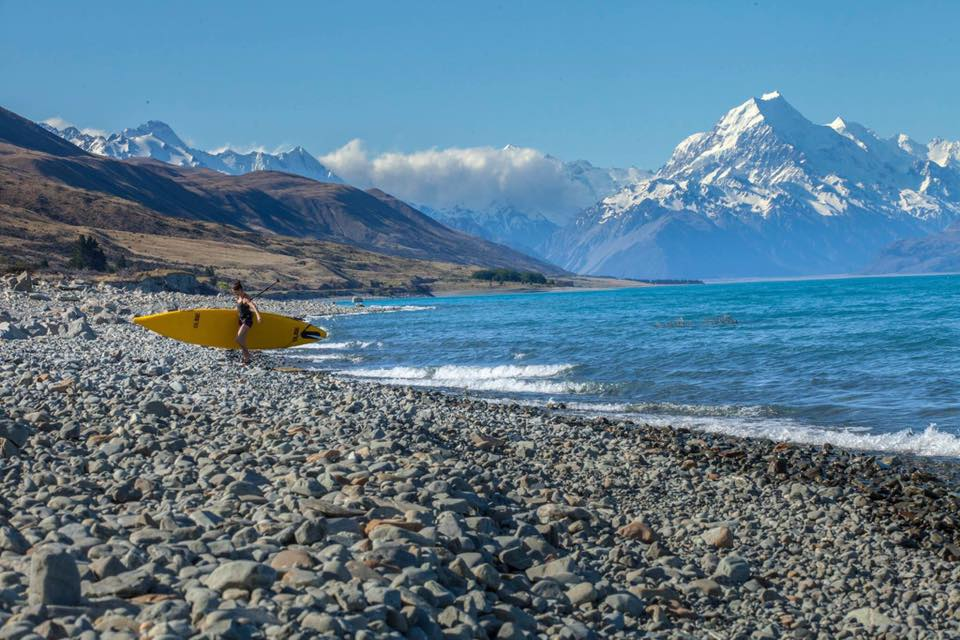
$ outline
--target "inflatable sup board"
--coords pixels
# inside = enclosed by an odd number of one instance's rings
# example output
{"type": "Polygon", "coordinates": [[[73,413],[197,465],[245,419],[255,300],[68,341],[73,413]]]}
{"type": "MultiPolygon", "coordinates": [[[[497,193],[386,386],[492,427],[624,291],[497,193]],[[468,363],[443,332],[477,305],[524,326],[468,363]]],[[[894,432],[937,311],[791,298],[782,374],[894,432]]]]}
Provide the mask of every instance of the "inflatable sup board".
{"type": "MultiPolygon", "coordinates": [[[[161,335],[188,343],[204,346],[228,349],[240,349],[235,340],[239,326],[238,314],[235,309],[212,308],[180,310],[135,317],[133,322],[161,335]]],[[[247,348],[253,350],[279,349],[312,343],[327,337],[325,330],[298,319],[271,313],[261,313],[262,322],[255,322],[247,334],[247,348]]]]}

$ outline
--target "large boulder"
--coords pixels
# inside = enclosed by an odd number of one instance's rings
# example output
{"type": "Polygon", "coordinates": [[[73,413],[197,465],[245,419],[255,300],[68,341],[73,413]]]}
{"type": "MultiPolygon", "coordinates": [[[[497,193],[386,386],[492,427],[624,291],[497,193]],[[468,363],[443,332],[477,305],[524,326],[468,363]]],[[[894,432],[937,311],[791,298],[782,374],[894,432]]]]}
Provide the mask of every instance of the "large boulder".
{"type": "Polygon", "coordinates": [[[33,281],[28,271],[24,271],[17,276],[13,284],[13,290],[19,292],[33,292],[33,281]]]}
{"type": "Polygon", "coordinates": [[[859,624],[868,629],[872,629],[876,631],[884,630],[888,627],[899,623],[879,609],[868,607],[863,607],[848,612],[845,619],[850,622],[854,622],[859,624]]]}
{"type": "Polygon", "coordinates": [[[12,323],[7,321],[8,322],[0,322],[0,340],[16,340],[25,339],[29,337],[27,333],[12,323]]]}
{"type": "Polygon", "coordinates": [[[0,526],[0,552],[5,551],[9,551],[18,555],[24,555],[31,546],[29,542],[15,527],[9,526],[0,526]]]}
{"type": "Polygon", "coordinates": [[[33,604],[76,606],[81,604],[81,581],[75,558],[67,551],[58,547],[48,547],[40,550],[33,554],[31,564],[31,573],[29,589],[29,600],[33,604]]]}
{"type": "Polygon", "coordinates": [[[21,330],[31,337],[37,337],[45,335],[48,333],[48,327],[35,318],[32,318],[22,325],[21,330]]]}
{"type": "Polygon", "coordinates": [[[721,577],[733,584],[741,584],[749,580],[751,573],[751,568],[747,560],[736,554],[732,554],[721,559],[716,569],[715,576],[721,577]]]}
{"type": "Polygon", "coordinates": [[[12,442],[18,448],[22,448],[26,442],[28,438],[32,435],[33,431],[29,426],[21,423],[10,421],[0,422],[0,437],[12,442]]]}
{"type": "Polygon", "coordinates": [[[13,458],[19,456],[20,449],[12,442],[6,438],[0,437],[0,460],[13,458]]]}
{"type": "Polygon", "coordinates": [[[81,318],[69,322],[66,326],[63,335],[67,338],[80,338],[88,340],[96,339],[96,334],[93,330],[87,323],[85,319],[81,318]]]}
{"type": "Polygon", "coordinates": [[[258,588],[269,588],[276,579],[277,572],[270,566],[253,561],[237,560],[220,565],[207,577],[207,586],[212,589],[221,592],[227,589],[234,588],[252,590],[258,588]]]}
{"type": "Polygon", "coordinates": [[[155,583],[155,577],[156,565],[150,563],[133,571],[123,572],[116,575],[105,577],[98,581],[89,585],[86,591],[86,595],[93,598],[114,596],[122,598],[130,598],[148,593],[155,583]]]}

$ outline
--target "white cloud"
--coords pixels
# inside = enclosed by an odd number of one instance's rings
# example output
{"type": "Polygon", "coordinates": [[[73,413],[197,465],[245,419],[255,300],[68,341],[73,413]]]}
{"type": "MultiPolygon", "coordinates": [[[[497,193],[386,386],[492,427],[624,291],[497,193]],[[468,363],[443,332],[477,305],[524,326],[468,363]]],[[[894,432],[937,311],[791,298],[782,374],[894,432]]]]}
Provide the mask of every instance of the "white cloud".
{"type": "Polygon", "coordinates": [[[109,137],[110,133],[104,130],[93,128],[80,128],[81,133],[92,136],[97,137],[101,137],[105,138],[109,137]]]}
{"type": "MultiPolygon", "coordinates": [[[[74,124],[58,116],[54,116],[41,121],[43,123],[58,129],[61,130],[71,127],[77,127],[74,124]]],[[[108,137],[109,133],[100,129],[90,128],[77,128],[83,134],[95,137],[108,137]]]]}
{"type": "Polygon", "coordinates": [[[464,207],[474,209],[506,205],[528,213],[540,213],[555,219],[565,218],[599,199],[594,189],[584,181],[574,179],[559,160],[534,149],[510,146],[501,149],[490,147],[432,149],[407,153],[392,152],[371,156],[361,141],[354,139],[339,149],[319,158],[321,162],[350,183],[363,187],[375,186],[410,202],[438,208],[464,207]]]}
{"type": "MultiPolygon", "coordinates": [[[[508,207],[529,215],[539,214],[559,223],[567,222],[571,216],[613,192],[625,179],[583,162],[567,164],[536,149],[515,146],[430,149],[406,153],[394,152],[371,154],[360,139],[354,139],[335,151],[319,157],[320,161],[349,183],[364,188],[377,187],[410,203],[440,209],[462,208],[480,210],[508,207]]],[[[293,145],[284,144],[272,149],[260,144],[235,145],[229,143],[208,152],[217,155],[230,151],[243,155],[253,152],[277,153],[290,150],[293,145]]],[[[74,125],[59,116],[43,121],[60,129],[74,125]]],[[[84,128],[85,133],[107,137],[107,132],[84,128]]]]}
{"type": "MultiPolygon", "coordinates": [[[[215,155],[228,151],[243,155],[256,152],[265,153],[270,153],[264,145],[253,144],[243,145],[233,145],[228,143],[208,152],[215,155]]],[[[192,147],[196,146],[192,143],[188,143],[192,147]]]]}
{"type": "Polygon", "coordinates": [[[49,125],[58,129],[64,129],[75,125],[58,116],[54,116],[41,121],[45,124],[49,125]]]}

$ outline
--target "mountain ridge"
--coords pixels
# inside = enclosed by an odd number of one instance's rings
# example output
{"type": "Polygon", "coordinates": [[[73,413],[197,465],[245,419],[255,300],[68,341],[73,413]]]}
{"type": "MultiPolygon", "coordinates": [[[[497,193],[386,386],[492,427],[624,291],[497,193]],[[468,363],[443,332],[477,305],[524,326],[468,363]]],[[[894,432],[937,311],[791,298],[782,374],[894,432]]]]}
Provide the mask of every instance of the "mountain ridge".
{"type": "MultiPolygon", "coordinates": [[[[538,254],[544,241],[573,218],[583,208],[649,174],[633,167],[624,169],[596,167],[586,160],[563,161],[549,154],[509,144],[497,151],[507,156],[517,156],[519,166],[526,166],[535,161],[541,164],[541,170],[551,173],[551,184],[562,187],[566,198],[562,205],[531,202],[529,195],[515,203],[507,193],[491,196],[481,203],[462,201],[450,203],[448,197],[439,196],[423,198],[420,194],[403,192],[408,183],[401,181],[395,185],[402,199],[449,227],[534,255],[538,254]]],[[[301,146],[273,154],[262,151],[241,152],[228,148],[215,151],[206,151],[192,147],[181,139],[168,124],[158,120],[151,120],[138,126],[107,135],[85,132],[72,125],[58,127],[51,121],[40,123],[42,127],[94,154],[119,159],[150,158],[178,166],[205,168],[231,175],[238,175],[261,170],[282,171],[326,182],[344,183],[348,182],[301,146]]],[[[509,175],[501,174],[498,181],[509,181],[509,175]]],[[[355,186],[365,187],[366,183],[360,180],[355,186]]]]}
{"type": "Polygon", "coordinates": [[[681,141],[659,172],[598,202],[552,238],[544,256],[567,268],[584,273],[637,277],[732,277],[806,275],[854,272],[865,267],[882,248],[894,242],[938,232],[960,217],[960,190],[953,186],[960,177],[948,160],[945,167],[922,155],[903,138],[885,141],[860,125],[852,126],[843,118],[829,125],[815,125],[791,106],[778,91],[746,100],[723,115],[710,131],[696,133],[681,141]]]}
{"type": "Polygon", "coordinates": [[[229,148],[213,152],[197,149],[184,142],[167,123],[157,120],[150,120],[143,124],[107,135],[87,133],[74,126],[59,128],[48,122],[40,123],[40,126],[92,154],[123,160],[134,158],[150,158],[178,166],[209,169],[230,175],[240,175],[254,171],[270,170],[296,174],[323,182],[346,183],[301,146],[296,146],[286,151],[271,154],[261,150],[242,152],[229,148]]]}
{"type": "Polygon", "coordinates": [[[203,168],[183,167],[143,158],[117,160],[87,153],[10,111],[0,108],[0,168],[3,204],[38,212],[63,223],[137,231],[123,215],[122,202],[145,213],[136,218],[138,224],[147,222],[159,229],[164,217],[228,225],[248,231],[340,243],[368,251],[405,258],[487,266],[500,266],[561,273],[556,267],[501,246],[447,228],[422,213],[379,192],[369,193],[344,184],[321,182],[292,174],[261,170],[236,177],[203,168]],[[86,207],[59,205],[57,199],[66,196],[80,189],[89,203],[86,207]]]}

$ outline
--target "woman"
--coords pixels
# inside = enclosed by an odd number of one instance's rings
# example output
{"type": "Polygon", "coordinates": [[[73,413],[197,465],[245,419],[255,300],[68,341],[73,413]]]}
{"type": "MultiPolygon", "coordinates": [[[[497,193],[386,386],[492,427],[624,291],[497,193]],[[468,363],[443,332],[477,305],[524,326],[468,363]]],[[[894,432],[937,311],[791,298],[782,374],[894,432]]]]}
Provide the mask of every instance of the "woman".
{"type": "Polygon", "coordinates": [[[241,282],[237,281],[232,288],[236,298],[238,314],[239,326],[235,342],[239,345],[242,350],[242,364],[247,366],[250,362],[250,355],[246,345],[246,336],[250,329],[253,325],[255,316],[257,322],[262,321],[256,305],[250,297],[244,290],[241,282]]]}

